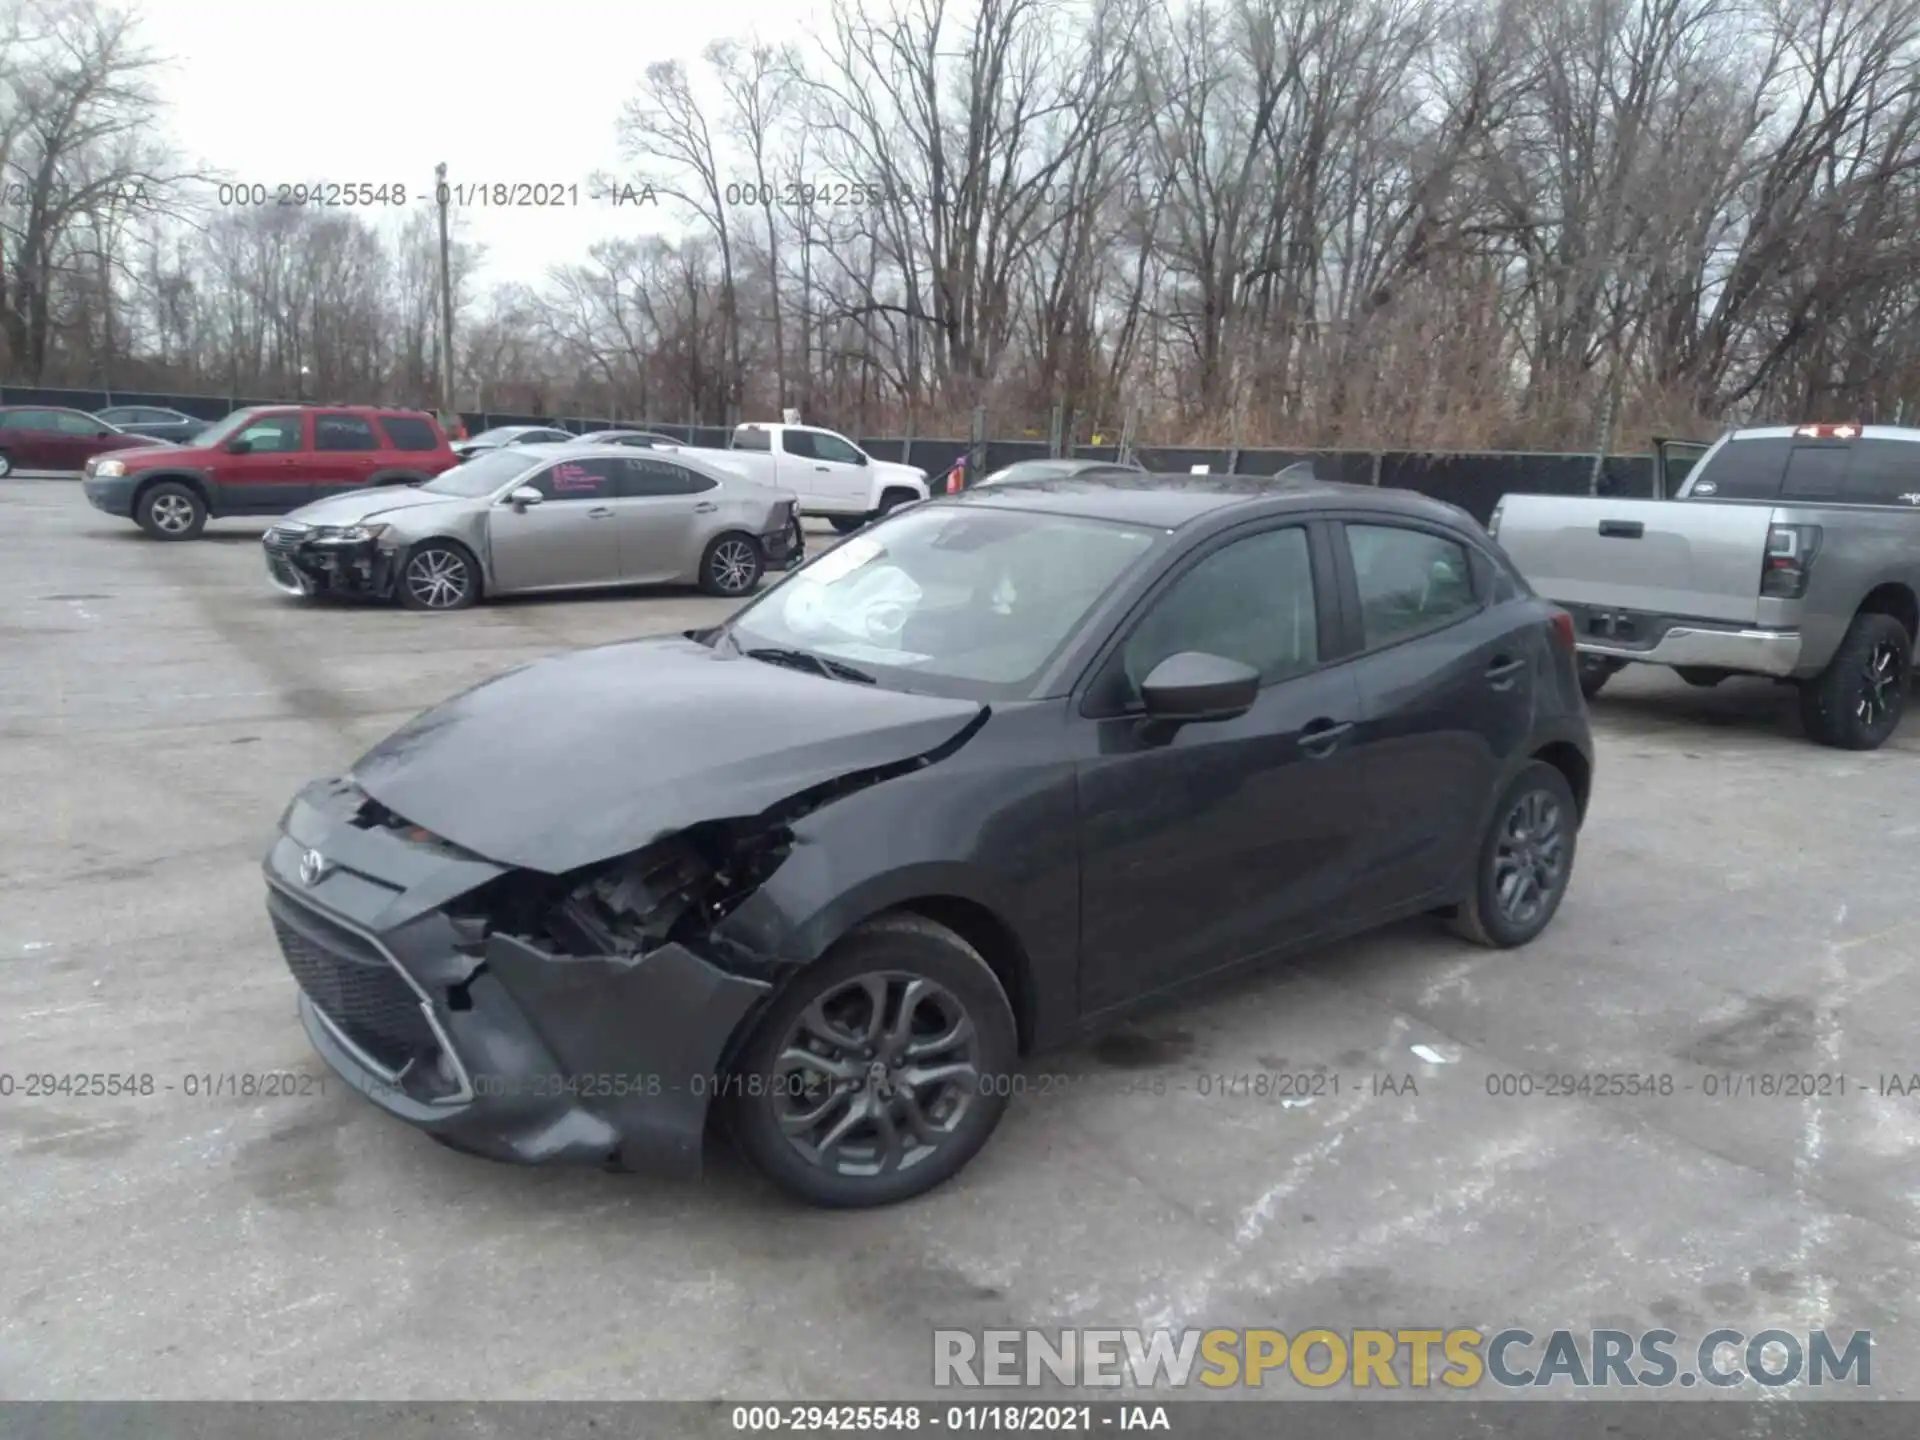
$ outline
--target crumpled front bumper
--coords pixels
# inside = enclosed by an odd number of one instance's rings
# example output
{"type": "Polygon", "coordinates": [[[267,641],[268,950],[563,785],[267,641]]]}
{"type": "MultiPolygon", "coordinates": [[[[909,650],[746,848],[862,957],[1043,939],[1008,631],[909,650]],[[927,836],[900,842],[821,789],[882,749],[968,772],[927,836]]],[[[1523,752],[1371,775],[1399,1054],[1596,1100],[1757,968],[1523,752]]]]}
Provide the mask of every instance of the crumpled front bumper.
{"type": "Polygon", "coordinates": [[[557,955],[517,937],[495,933],[479,945],[462,935],[448,909],[506,868],[413,843],[392,830],[353,825],[359,797],[340,782],[322,781],[297,796],[265,861],[269,910],[300,989],[299,1009],[309,1040],[334,1071],[379,1107],[458,1149],[517,1163],[576,1162],[691,1176],[700,1170],[709,1104],[722,1085],[716,1077],[736,1031],[768,992],[767,984],[732,974],[685,946],[671,943],[634,959],[557,955]]]}
{"type": "Polygon", "coordinates": [[[765,570],[784,571],[799,567],[805,560],[804,532],[796,514],[776,530],[770,531],[758,537],[762,553],[762,563],[765,570]]]}
{"type": "Polygon", "coordinates": [[[385,598],[393,593],[394,556],[380,549],[375,541],[341,541],[315,538],[310,532],[276,524],[262,536],[263,553],[270,583],[285,593],[301,596],[328,594],[385,598]]]}

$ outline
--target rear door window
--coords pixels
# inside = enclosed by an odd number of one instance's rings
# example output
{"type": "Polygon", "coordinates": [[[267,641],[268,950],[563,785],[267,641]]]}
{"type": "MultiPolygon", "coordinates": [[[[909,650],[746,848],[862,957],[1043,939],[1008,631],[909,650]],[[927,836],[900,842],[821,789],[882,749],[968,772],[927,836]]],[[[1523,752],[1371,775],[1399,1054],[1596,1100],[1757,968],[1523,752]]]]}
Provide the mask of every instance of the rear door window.
{"type": "Polygon", "coordinates": [[[379,442],[370,423],[362,417],[340,414],[321,413],[315,416],[314,434],[316,450],[330,452],[353,451],[374,451],[379,449],[379,442]]]}
{"type": "Polygon", "coordinates": [[[1794,442],[1789,436],[1746,439],[1734,438],[1727,441],[1695,474],[1690,497],[1721,499],[1773,500],[1779,497],[1794,442]]]}

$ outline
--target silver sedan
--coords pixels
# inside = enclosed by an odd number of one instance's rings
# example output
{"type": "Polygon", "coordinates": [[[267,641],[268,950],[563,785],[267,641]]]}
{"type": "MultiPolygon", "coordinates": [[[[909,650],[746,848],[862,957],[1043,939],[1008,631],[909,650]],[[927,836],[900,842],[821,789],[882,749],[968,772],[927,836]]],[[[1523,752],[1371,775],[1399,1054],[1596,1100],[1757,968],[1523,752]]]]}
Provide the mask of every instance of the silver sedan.
{"type": "Polygon", "coordinates": [[[421,485],[373,488],[332,496],[290,513],[262,537],[269,576],[279,589],[297,595],[331,594],[394,598],[413,610],[455,610],[490,596],[630,584],[696,584],[712,595],[735,597],[753,593],[767,569],[787,569],[801,562],[803,544],[796,497],[691,457],[613,447],[544,444],[506,447],[477,457],[421,485]]]}

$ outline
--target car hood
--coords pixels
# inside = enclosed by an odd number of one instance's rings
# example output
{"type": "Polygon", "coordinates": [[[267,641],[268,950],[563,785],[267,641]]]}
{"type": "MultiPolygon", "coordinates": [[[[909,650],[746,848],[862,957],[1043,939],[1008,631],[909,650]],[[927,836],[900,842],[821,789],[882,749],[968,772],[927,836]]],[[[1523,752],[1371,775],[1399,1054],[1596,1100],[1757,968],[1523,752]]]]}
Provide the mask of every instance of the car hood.
{"type": "Polygon", "coordinates": [[[439,494],[399,485],[363,488],[327,497],[296,509],[286,517],[288,521],[311,525],[337,526],[364,522],[396,511],[417,508],[424,505],[459,503],[462,497],[439,494]]]}
{"type": "Polygon", "coordinates": [[[398,816],[494,862],[557,874],[634,850],[702,821],[752,816],[823,782],[922,756],[959,736],[984,713],[977,702],[919,695],[825,678],[672,637],[619,643],[565,654],[508,671],[422,714],[368,752],[353,766],[352,779],[363,791],[398,816]]]}
{"type": "Polygon", "coordinates": [[[150,462],[180,463],[183,457],[192,453],[176,443],[153,437],[130,435],[102,438],[109,447],[99,452],[95,458],[100,460],[111,459],[130,466],[150,462]]]}

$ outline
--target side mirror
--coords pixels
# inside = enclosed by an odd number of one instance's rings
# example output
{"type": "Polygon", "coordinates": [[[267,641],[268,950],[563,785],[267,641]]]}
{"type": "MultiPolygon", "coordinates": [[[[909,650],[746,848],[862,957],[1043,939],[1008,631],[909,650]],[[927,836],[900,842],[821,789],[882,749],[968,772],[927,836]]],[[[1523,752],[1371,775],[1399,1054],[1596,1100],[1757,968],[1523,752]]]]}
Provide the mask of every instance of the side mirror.
{"type": "Polygon", "coordinates": [[[1260,672],[1242,662],[1206,653],[1189,651],[1177,653],[1159,662],[1142,683],[1141,692],[1149,720],[1177,724],[1225,721],[1245,714],[1257,700],[1260,684],[1260,672]]]}
{"type": "Polygon", "coordinates": [[[863,452],[856,451],[856,464],[863,467],[867,466],[869,462],[869,457],[863,452]]]}
{"type": "Polygon", "coordinates": [[[533,486],[521,486],[514,489],[507,498],[516,510],[523,510],[528,507],[542,503],[544,499],[542,492],[533,486]]]}
{"type": "Polygon", "coordinates": [[[252,449],[252,442],[243,438],[231,440],[226,448],[229,453],[237,455],[244,455],[250,453],[252,449]]]}

